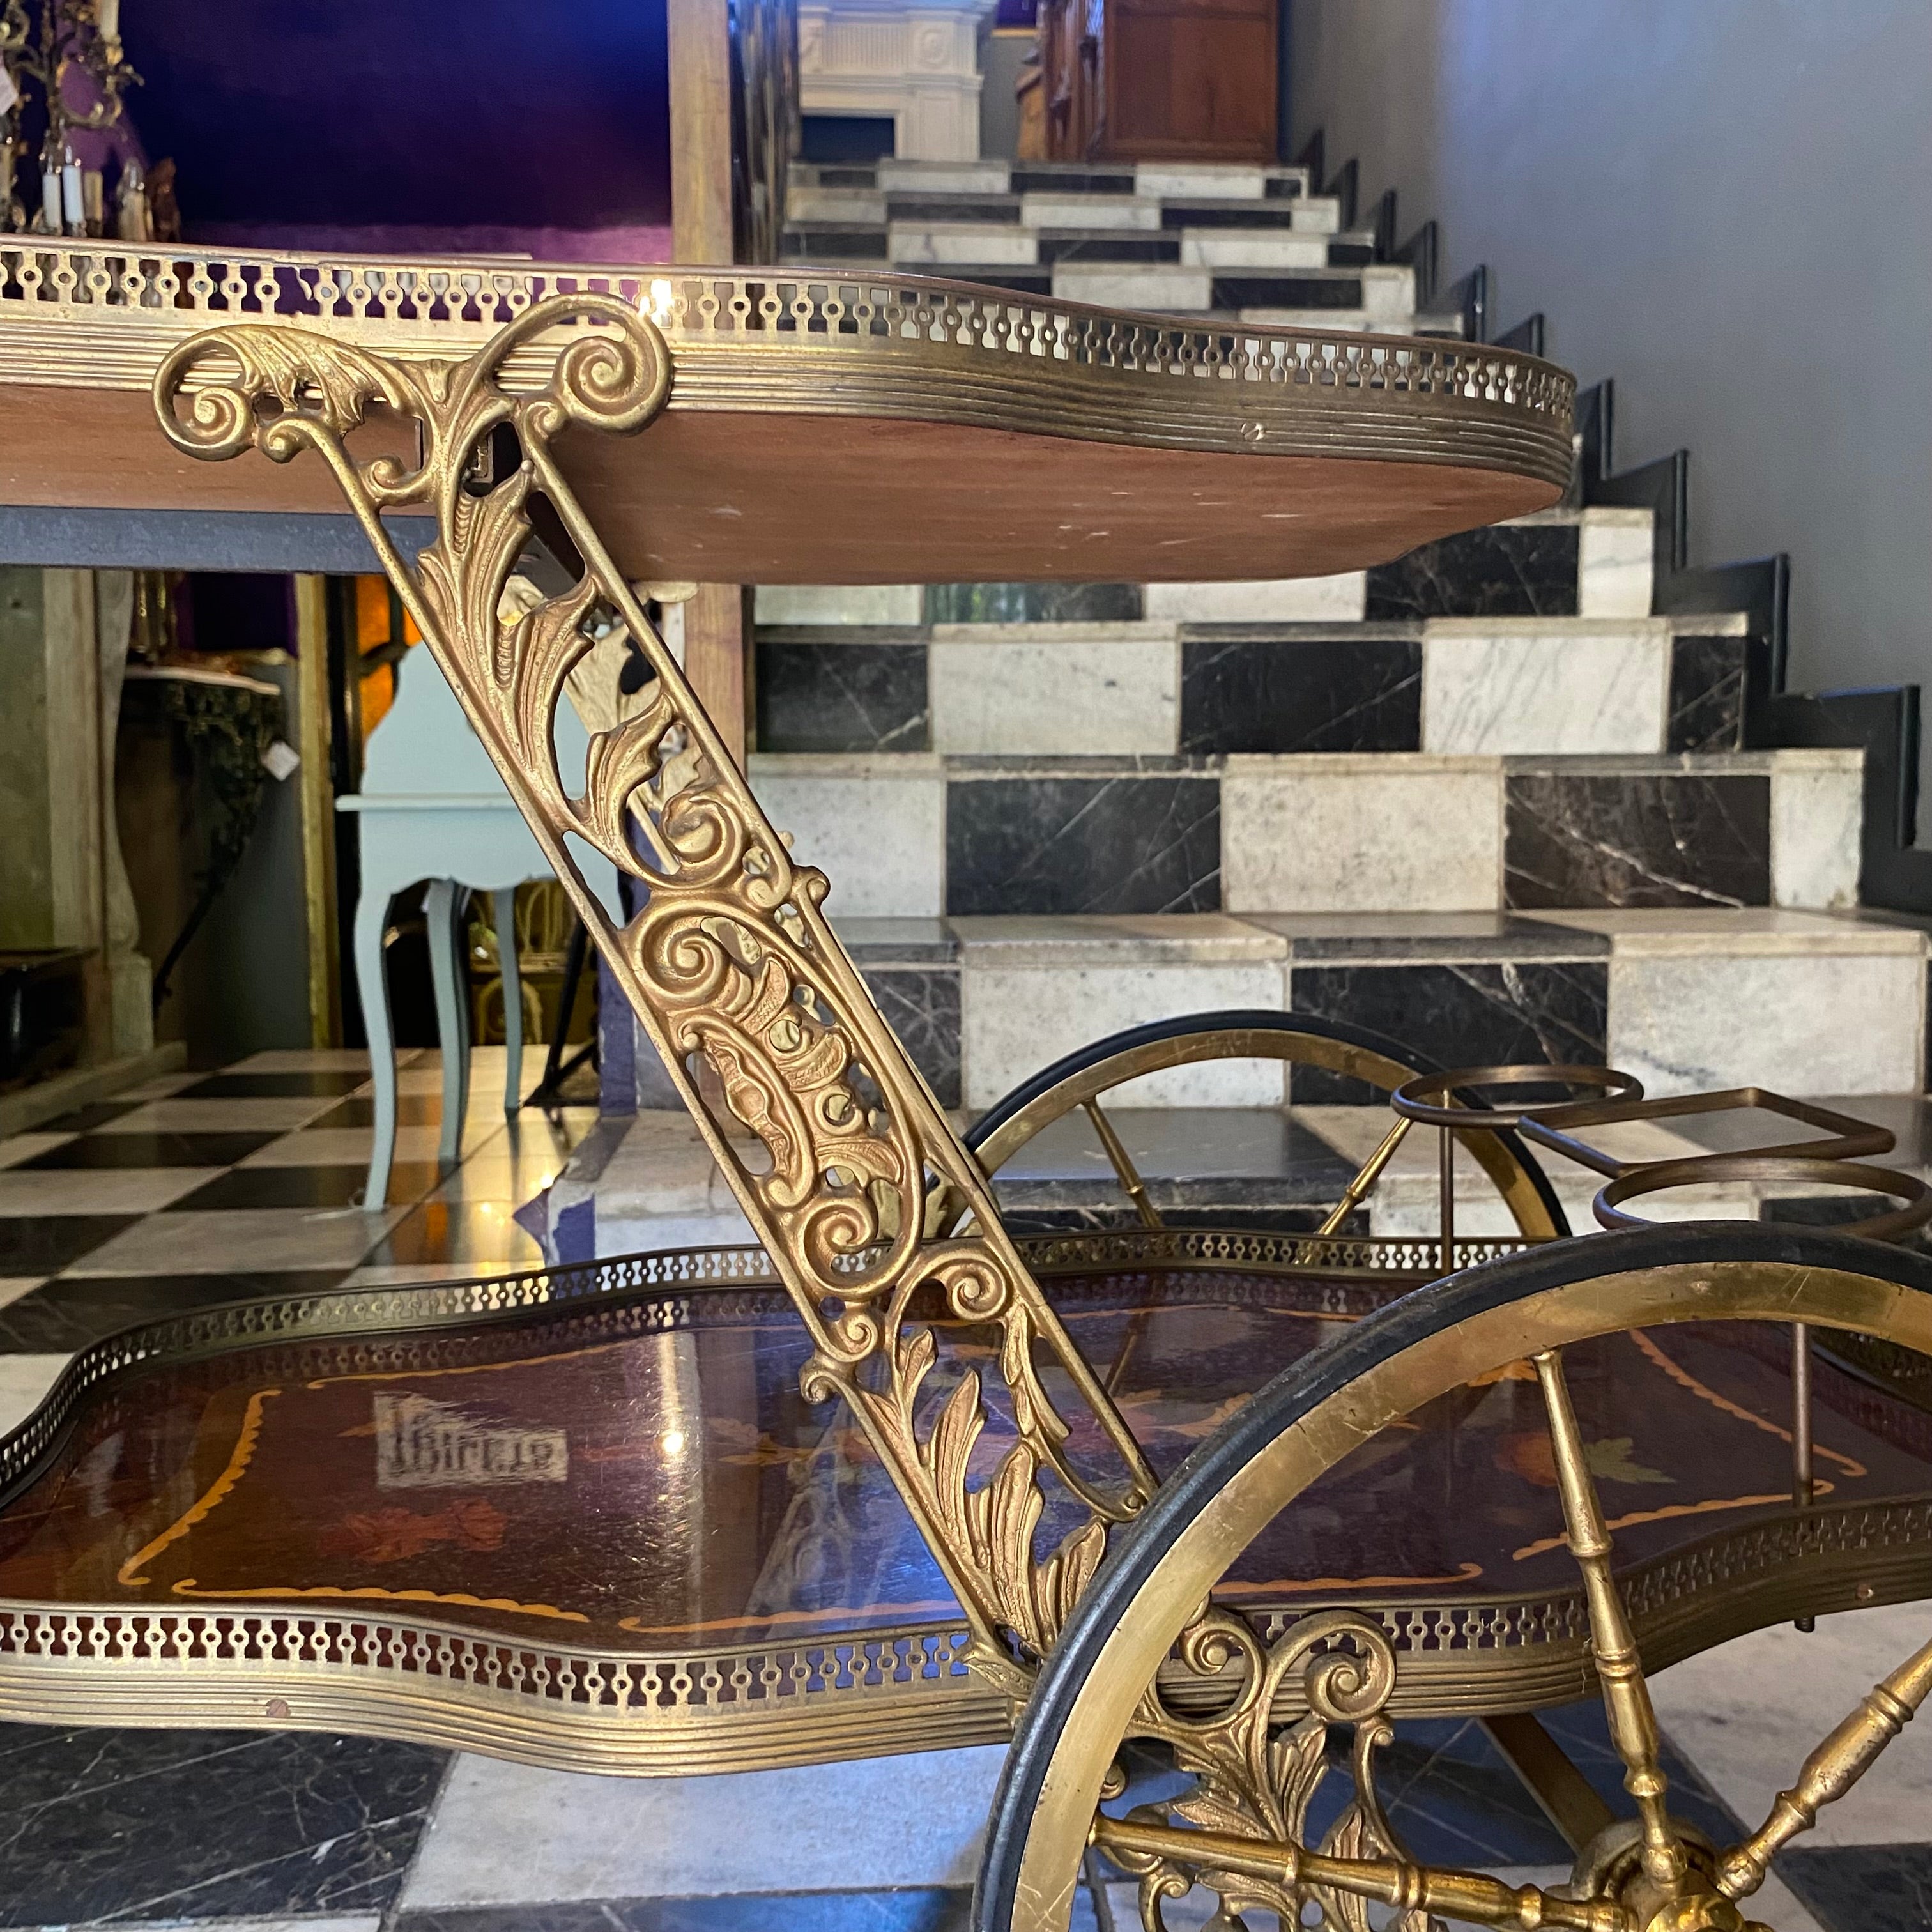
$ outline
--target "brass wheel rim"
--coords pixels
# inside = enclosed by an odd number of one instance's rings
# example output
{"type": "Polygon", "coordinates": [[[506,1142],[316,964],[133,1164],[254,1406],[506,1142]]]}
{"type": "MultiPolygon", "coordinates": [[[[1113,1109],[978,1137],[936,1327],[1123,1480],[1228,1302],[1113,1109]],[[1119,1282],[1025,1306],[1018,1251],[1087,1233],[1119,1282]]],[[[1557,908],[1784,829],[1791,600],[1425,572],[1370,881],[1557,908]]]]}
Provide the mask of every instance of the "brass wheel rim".
{"type": "MultiPolygon", "coordinates": [[[[1073,1073],[1028,1102],[974,1149],[989,1179],[1049,1125],[1130,1080],[1173,1068],[1220,1058],[1277,1059],[1291,1065],[1306,1065],[1393,1091],[1423,1076],[1414,1067],[1362,1046],[1316,1033],[1235,1026],[1167,1036],[1128,1048],[1073,1073]]],[[[1527,1170],[1492,1132],[1473,1130],[1456,1134],[1502,1196],[1524,1239],[1532,1241],[1552,1240],[1561,1233],[1527,1170]]]]}
{"type": "MultiPolygon", "coordinates": [[[[1932,1353],[1932,1295],[1855,1269],[1780,1259],[1744,1258],[1651,1267],[1576,1278],[1439,1326],[1336,1386],[1260,1448],[1213,1493],[1140,1576],[1130,1599],[1107,1609],[1111,1623],[1070,1698],[1030,1801],[1004,1932],[1061,1932],[1117,1749],[1130,1734],[1138,1700],[1234,1559],[1281,1510],[1374,1432],[1486,1371],[1534,1350],[1541,1362],[1565,1346],[1629,1328],[1715,1320],[1822,1324],[1932,1353]]],[[[1656,1240],[1646,1234],[1610,1237],[1624,1253],[1656,1240]]],[[[1911,1661],[1932,1678],[1932,1645],[1911,1661]]],[[[1735,1864],[1750,1852],[1750,1839],[1726,1856],[1735,1864]]],[[[982,1894],[980,1932],[993,1924],[982,1894]]],[[[1104,1570],[1094,1593],[1106,1595],[1104,1570]]]]}

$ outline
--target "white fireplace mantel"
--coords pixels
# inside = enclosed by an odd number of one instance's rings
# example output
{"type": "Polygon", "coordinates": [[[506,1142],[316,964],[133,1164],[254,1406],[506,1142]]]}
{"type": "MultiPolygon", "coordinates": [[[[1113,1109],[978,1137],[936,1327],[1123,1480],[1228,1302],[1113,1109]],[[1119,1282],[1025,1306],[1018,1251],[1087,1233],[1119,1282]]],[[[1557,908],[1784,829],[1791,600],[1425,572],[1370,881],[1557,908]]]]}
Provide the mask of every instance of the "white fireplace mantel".
{"type": "Polygon", "coordinates": [[[895,122],[896,156],[905,159],[969,161],[980,158],[979,108],[982,80],[976,63],[980,24],[996,0],[801,0],[799,13],[801,106],[806,114],[890,115],[895,122]]]}

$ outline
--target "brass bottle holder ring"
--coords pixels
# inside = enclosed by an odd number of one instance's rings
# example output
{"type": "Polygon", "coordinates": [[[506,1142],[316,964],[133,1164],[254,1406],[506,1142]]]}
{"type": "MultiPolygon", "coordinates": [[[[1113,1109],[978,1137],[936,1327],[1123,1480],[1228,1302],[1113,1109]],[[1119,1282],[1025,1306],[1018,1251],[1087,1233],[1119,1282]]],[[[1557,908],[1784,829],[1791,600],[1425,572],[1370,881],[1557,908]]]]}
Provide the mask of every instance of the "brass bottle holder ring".
{"type": "Polygon", "coordinates": [[[1444,1104],[1456,1090],[1503,1087],[1566,1085],[1587,1088],[1605,1096],[1602,1106],[1642,1101],[1644,1090],[1636,1077],[1600,1065],[1518,1064],[1464,1067],[1418,1076],[1394,1089],[1390,1103],[1394,1113],[1414,1123],[1462,1131],[1514,1129],[1544,1114],[1565,1111],[1582,1104],[1573,1096],[1556,1101],[1526,1102],[1519,1106],[1466,1107],[1444,1104]]]}
{"type": "Polygon", "coordinates": [[[1593,1210],[1600,1225],[1611,1230],[1658,1226],[1652,1220],[1624,1211],[1622,1204],[1634,1198],[1675,1189],[1721,1181],[1807,1181],[1894,1197],[1906,1204],[1891,1212],[1835,1227],[1833,1232],[1878,1240],[1894,1240],[1932,1222],[1932,1187],[1916,1176],[1862,1162],[1780,1152],[1751,1154],[1720,1154],[1639,1164],[1606,1184],[1593,1199],[1593,1210]]]}

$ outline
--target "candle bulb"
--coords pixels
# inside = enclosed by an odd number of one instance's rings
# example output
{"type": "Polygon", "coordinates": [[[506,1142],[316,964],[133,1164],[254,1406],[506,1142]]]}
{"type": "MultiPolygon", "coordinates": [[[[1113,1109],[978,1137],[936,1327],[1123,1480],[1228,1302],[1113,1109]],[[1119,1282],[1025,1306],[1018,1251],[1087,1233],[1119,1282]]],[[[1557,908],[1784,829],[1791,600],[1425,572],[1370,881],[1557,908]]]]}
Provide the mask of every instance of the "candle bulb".
{"type": "Polygon", "coordinates": [[[44,158],[42,165],[40,225],[46,232],[57,234],[62,232],[62,178],[58,167],[50,157],[44,158]]]}
{"type": "Polygon", "coordinates": [[[64,154],[60,172],[60,204],[62,223],[68,232],[80,232],[85,230],[85,212],[82,172],[77,158],[70,146],[64,154]]]}
{"type": "Polygon", "coordinates": [[[104,176],[100,170],[89,169],[82,170],[81,178],[82,203],[86,233],[97,236],[103,232],[105,210],[104,176]]]}
{"type": "Polygon", "coordinates": [[[99,32],[102,38],[111,42],[118,40],[118,27],[119,0],[97,0],[97,22],[99,32]]]}

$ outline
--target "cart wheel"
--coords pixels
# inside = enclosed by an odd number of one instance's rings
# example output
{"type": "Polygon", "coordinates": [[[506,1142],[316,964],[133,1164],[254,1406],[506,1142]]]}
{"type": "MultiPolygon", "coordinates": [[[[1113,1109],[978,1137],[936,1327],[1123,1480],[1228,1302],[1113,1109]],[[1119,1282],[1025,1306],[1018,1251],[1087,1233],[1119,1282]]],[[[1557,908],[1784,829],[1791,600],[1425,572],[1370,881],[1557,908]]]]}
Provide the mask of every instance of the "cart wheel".
{"type": "MultiPolygon", "coordinates": [[[[1424,1055],[1375,1032],[1332,1019],[1267,1010],[1228,1010],[1187,1015],[1120,1031],[1090,1043],[1047,1066],[996,1102],[967,1132],[964,1141],[991,1176],[1049,1124],[1078,1108],[1087,1111],[1124,1190],[1145,1224],[1161,1225],[1130,1158],[1100,1106],[1101,1096],[1130,1081],[1162,1070],[1219,1059],[1275,1059],[1355,1078],[1388,1092],[1419,1076],[1444,1070],[1424,1055]]],[[[1554,1189],[1527,1147],[1513,1131],[1484,1131],[1460,1136],[1500,1192],[1525,1239],[1541,1241],[1571,1232],[1554,1189]]],[[[1465,1105],[1480,1106],[1475,1095],[1460,1095],[1465,1105]]]]}
{"type": "Polygon", "coordinates": [[[1144,1922],[1159,1928],[1162,1903],[1201,1883],[1220,1896],[1222,1926],[1265,1910],[1286,1927],[1366,1928],[1371,1901],[1400,1932],[1421,1932],[1432,1918],[1594,1932],[1736,1932],[1773,1855],[1856,1780],[1932,1689],[1932,1642],[1900,1664],[1792,1774],[1766,1822],[1738,1845],[1714,1852],[1672,1818],[1642,1664],[1610,1565],[1612,1544],[1564,1376],[1562,1348],[1602,1335],[1686,1321],[1819,1324],[1932,1352],[1932,1261],[1865,1240],[1768,1224],[1706,1222],[1552,1244],[1449,1276],[1390,1305],[1292,1365],[1190,1457],[1114,1546],[1064,1628],[1024,1712],[995,1802],[975,1898],[974,1932],[1062,1932],[1090,1846],[1140,1877],[1144,1922]],[[1405,1853],[1374,1792],[1373,1768],[1407,1657],[1378,1618],[1340,1608],[1307,1614],[1269,1642],[1209,1597],[1235,1559],[1274,1518],[1377,1430],[1530,1351],[1556,1496],[1550,1511],[1581,1570],[1591,1650],[1635,1816],[1581,1846],[1568,1898],[1419,1863],[1405,1853]],[[1122,1744],[1138,1738],[1167,1748],[1194,1789],[1118,1816],[1122,1744]],[[1352,1801],[1318,1843],[1303,1822],[1334,1725],[1351,1726],[1352,1801]]]}

